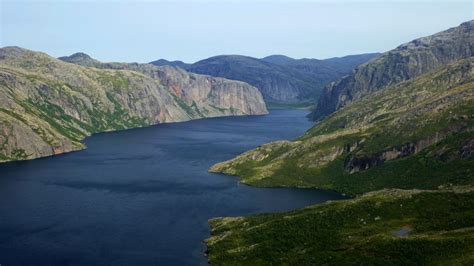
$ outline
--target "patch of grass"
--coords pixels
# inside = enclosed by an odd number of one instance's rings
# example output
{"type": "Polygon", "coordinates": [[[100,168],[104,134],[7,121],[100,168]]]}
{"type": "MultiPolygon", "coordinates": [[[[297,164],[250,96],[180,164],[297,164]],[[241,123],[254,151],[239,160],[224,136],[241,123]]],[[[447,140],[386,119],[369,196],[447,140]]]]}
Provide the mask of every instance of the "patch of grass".
{"type": "Polygon", "coordinates": [[[11,154],[10,158],[14,160],[24,160],[28,158],[28,155],[24,149],[14,149],[11,154]]]}
{"type": "Polygon", "coordinates": [[[171,94],[173,97],[175,101],[181,109],[182,109],[191,117],[195,117],[197,114],[195,110],[191,107],[186,104],[181,98],[173,94],[171,94]]]}

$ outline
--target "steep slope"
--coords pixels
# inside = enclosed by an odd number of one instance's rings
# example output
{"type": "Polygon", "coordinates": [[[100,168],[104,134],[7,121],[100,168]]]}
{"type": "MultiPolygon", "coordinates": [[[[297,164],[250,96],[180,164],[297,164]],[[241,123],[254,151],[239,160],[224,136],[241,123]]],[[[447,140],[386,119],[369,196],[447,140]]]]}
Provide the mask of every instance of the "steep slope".
{"type": "Polygon", "coordinates": [[[385,87],[391,85],[413,78],[447,64],[457,61],[457,60],[474,56],[474,20],[466,22],[457,27],[426,37],[420,38],[399,46],[395,49],[385,53],[375,59],[357,67],[352,74],[327,87],[318,101],[317,106],[313,114],[313,118],[317,120],[345,106],[351,102],[360,99],[369,94],[385,87]]]}
{"type": "MultiPolygon", "coordinates": [[[[290,104],[301,103],[311,103],[318,97],[323,87],[330,82],[336,80],[349,73],[356,66],[354,58],[348,58],[348,64],[343,58],[339,61],[335,61],[331,59],[326,64],[326,60],[308,59],[302,59],[298,60],[283,56],[278,55],[266,57],[261,59],[246,56],[234,55],[223,55],[209,58],[192,64],[179,66],[191,72],[233,79],[243,81],[255,86],[261,91],[266,101],[270,103],[290,104]],[[349,65],[353,66],[348,69],[349,65]]],[[[151,64],[160,65],[166,64],[173,65],[177,64],[164,60],[157,60],[151,64]]],[[[359,56],[361,63],[377,54],[359,56]]]]}
{"type": "Polygon", "coordinates": [[[211,236],[206,242],[208,247],[208,257],[212,265],[471,265],[474,261],[474,215],[472,209],[474,205],[474,189],[470,187],[455,187],[436,191],[410,190],[385,190],[367,194],[357,199],[325,203],[285,213],[267,214],[247,217],[219,218],[210,220],[211,236]]]}
{"type": "Polygon", "coordinates": [[[125,63],[119,63],[115,62],[107,63],[103,63],[89,57],[80,57],[84,60],[77,58],[73,55],[69,57],[62,57],[61,60],[72,62],[79,65],[86,66],[91,65],[91,59],[94,63],[94,67],[102,69],[123,70],[127,70],[139,72],[154,79],[156,79],[170,91],[177,101],[180,107],[187,111],[190,115],[200,117],[212,117],[214,111],[224,112],[228,111],[232,114],[238,115],[241,110],[245,114],[266,114],[267,111],[262,100],[261,94],[254,88],[243,82],[212,77],[188,72],[180,68],[165,66],[158,67],[151,64],[125,63]]]}
{"type": "Polygon", "coordinates": [[[214,165],[210,170],[239,176],[244,183],[260,186],[284,186],[315,187],[335,190],[353,195],[385,188],[425,188],[430,189],[450,183],[463,185],[474,183],[474,97],[474,58],[471,57],[418,77],[389,87],[351,104],[335,113],[315,126],[296,141],[283,141],[266,144],[254,150],[245,153],[232,160],[214,165]]]}
{"type": "Polygon", "coordinates": [[[110,64],[121,70],[101,69],[103,64],[83,54],[74,56],[76,61],[93,67],[86,67],[61,61],[42,53],[14,47],[0,48],[0,161],[31,159],[85,148],[81,140],[88,135],[99,132],[110,131],[199,118],[229,115],[267,114],[267,110],[260,94],[257,89],[245,83],[188,73],[182,70],[173,68],[158,68],[150,65],[128,64],[110,64]]]}

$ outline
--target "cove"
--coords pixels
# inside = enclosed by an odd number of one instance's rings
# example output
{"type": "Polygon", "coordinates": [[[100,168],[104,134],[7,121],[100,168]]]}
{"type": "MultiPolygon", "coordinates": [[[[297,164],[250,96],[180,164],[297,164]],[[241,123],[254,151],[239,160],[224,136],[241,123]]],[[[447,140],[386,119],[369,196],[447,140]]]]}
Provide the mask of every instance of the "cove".
{"type": "Polygon", "coordinates": [[[203,240],[209,236],[208,219],[221,216],[236,216],[288,210],[343,197],[336,193],[318,190],[277,188],[257,188],[239,184],[237,178],[208,173],[207,169],[214,163],[226,160],[266,142],[282,139],[292,139],[300,135],[312,125],[305,117],[308,112],[301,110],[270,110],[270,115],[205,119],[95,135],[86,139],[87,150],[29,161],[0,164],[0,265],[206,265],[207,261],[204,252],[203,240]]]}

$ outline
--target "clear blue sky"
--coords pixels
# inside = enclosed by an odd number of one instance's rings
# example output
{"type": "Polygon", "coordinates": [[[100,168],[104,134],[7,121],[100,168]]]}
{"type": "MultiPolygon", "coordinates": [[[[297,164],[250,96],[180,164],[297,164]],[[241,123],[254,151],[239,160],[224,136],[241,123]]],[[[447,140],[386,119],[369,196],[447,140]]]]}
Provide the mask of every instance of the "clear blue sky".
{"type": "Polygon", "coordinates": [[[258,57],[274,54],[283,54],[297,58],[325,58],[344,55],[389,50],[402,43],[458,25],[462,22],[473,19],[473,1],[456,2],[452,1],[357,2],[353,1],[256,1],[249,0],[235,1],[84,1],[51,1],[0,0],[1,16],[0,47],[14,45],[30,49],[46,52],[54,56],[68,55],[79,51],[87,53],[101,61],[148,62],[159,58],[178,59],[191,62],[218,54],[241,54],[258,57]]]}

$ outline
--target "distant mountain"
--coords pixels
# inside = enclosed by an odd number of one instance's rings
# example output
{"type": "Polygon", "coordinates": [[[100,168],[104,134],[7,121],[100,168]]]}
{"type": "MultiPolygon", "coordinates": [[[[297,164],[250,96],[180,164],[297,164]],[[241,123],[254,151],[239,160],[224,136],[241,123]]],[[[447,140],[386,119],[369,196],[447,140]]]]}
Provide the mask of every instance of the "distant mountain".
{"type": "Polygon", "coordinates": [[[184,63],[183,61],[175,60],[177,61],[169,61],[164,59],[160,59],[149,63],[158,66],[170,66],[179,67],[185,69],[191,64],[184,63]]]}
{"type": "MultiPolygon", "coordinates": [[[[295,59],[282,55],[272,55],[261,59],[239,55],[226,55],[216,56],[199,61],[193,64],[186,64],[179,66],[191,72],[243,81],[248,83],[258,88],[262,93],[264,98],[267,102],[288,104],[297,103],[310,103],[314,101],[318,98],[321,91],[327,84],[340,78],[345,75],[349,74],[351,70],[359,64],[376,56],[378,54],[369,54],[365,55],[348,57],[347,63],[345,57],[337,61],[331,59],[326,64],[326,60],[308,59],[295,59]],[[359,57],[359,61],[353,59],[359,57]]],[[[158,60],[150,63],[157,65],[176,65],[175,61],[171,62],[164,60],[158,60]]]]}
{"type": "Polygon", "coordinates": [[[267,111],[260,92],[254,87],[246,83],[191,73],[181,69],[172,67],[159,67],[148,64],[102,63],[82,53],[56,59],[44,53],[32,51],[16,47],[5,47],[0,49],[0,162],[30,159],[83,149],[82,139],[94,133],[139,127],[163,123],[218,116],[267,114],[267,111]]]}
{"type": "Polygon", "coordinates": [[[80,52],[67,56],[60,57],[57,59],[67,62],[77,64],[88,67],[96,67],[101,65],[102,63],[99,61],[92,58],[88,55],[84,53],[80,52]]]}
{"type": "Polygon", "coordinates": [[[352,74],[327,87],[324,91],[313,114],[314,119],[320,119],[329,114],[347,105],[353,101],[360,99],[367,95],[379,90],[389,85],[413,78],[444,65],[448,64],[457,60],[474,56],[474,20],[462,24],[459,26],[430,36],[417,39],[393,49],[366,63],[361,65],[354,70],[352,74]]]}
{"type": "Polygon", "coordinates": [[[267,102],[284,103],[292,103],[309,102],[317,96],[320,90],[327,81],[318,79],[294,69],[266,62],[259,59],[245,56],[235,55],[224,55],[209,58],[195,63],[187,68],[188,71],[201,74],[207,74],[213,76],[229,78],[230,79],[244,81],[258,88],[261,92],[267,102]]]}
{"type": "Polygon", "coordinates": [[[270,63],[279,64],[286,64],[292,62],[294,62],[296,59],[283,55],[271,55],[260,59],[262,60],[270,63]]]}
{"type": "Polygon", "coordinates": [[[381,53],[365,53],[367,54],[351,55],[341,57],[337,57],[326,59],[324,60],[325,64],[333,67],[338,69],[340,71],[345,73],[349,73],[359,65],[360,65],[367,62],[376,57],[381,55],[381,53]]]}
{"type": "Polygon", "coordinates": [[[369,54],[352,55],[321,60],[317,59],[310,59],[306,58],[300,59],[295,59],[282,55],[272,55],[261,59],[264,61],[295,69],[299,71],[313,76],[313,78],[320,80],[325,80],[334,81],[335,76],[341,77],[350,74],[353,69],[359,65],[368,61],[380,55],[379,53],[367,53],[369,54]]]}

